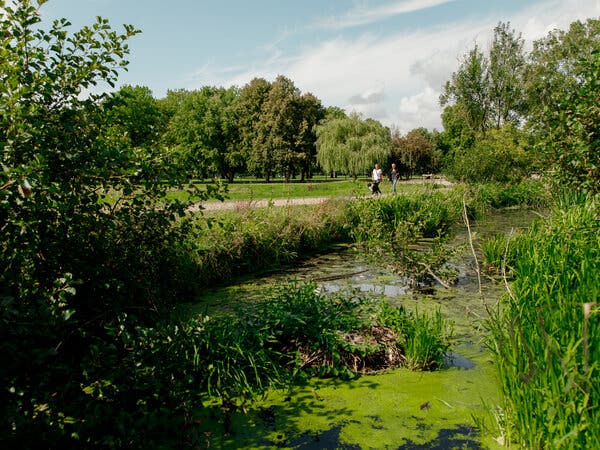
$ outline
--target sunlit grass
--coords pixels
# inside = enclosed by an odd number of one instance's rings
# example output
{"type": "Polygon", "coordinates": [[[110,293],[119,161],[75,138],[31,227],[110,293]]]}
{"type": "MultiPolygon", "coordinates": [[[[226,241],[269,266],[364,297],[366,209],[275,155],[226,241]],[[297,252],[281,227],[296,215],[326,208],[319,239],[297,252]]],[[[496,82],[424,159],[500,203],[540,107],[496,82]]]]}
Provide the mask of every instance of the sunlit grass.
{"type": "MultiPolygon", "coordinates": [[[[301,182],[295,181],[287,183],[282,180],[275,180],[267,183],[262,180],[237,180],[232,183],[222,183],[225,200],[249,200],[324,197],[343,198],[369,196],[370,192],[367,186],[369,179],[354,179],[348,178],[346,179],[319,179],[301,182]]],[[[418,180],[410,180],[410,182],[398,182],[397,189],[397,194],[410,194],[432,189],[431,183],[423,183],[418,180]]],[[[178,191],[171,191],[166,198],[172,200],[177,199],[186,202],[189,198],[188,192],[178,191]]],[[[391,183],[384,181],[381,185],[382,195],[392,195],[391,183]]],[[[196,183],[201,187],[208,183],[196,183]]]]}
{"type": "MultiPolygon", "coordinates": [[[[511,275],[515,277],[510,290],[490,322],[493,339],[492,344],[504,402],[501,424],[505,429],[507,443],[524,448],[600,448],[600,393],[598,389],[600,378],[600,354],[597,344],[600,340],[600,289],[598,283],[600,275],[600,224],[598,208],[594,201],[581,205],[577,204],[556,212],[548,222],[536,224],[531,231],[515,239],[517,245],[510,245],[507,257],[512,266],[511,275]]],[[[501,251],[494,251],[497,260],[501,251]]]]}

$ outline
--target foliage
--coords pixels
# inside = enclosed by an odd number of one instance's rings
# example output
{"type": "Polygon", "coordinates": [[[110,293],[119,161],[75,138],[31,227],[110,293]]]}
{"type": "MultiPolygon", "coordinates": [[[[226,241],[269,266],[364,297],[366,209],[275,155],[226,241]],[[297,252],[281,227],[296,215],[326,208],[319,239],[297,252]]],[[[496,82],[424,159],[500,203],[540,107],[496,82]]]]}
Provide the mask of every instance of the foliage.
{"type": "Polygon", "coordinates": [[[419,287],[425,282],[431,281],[432,276],[445,277],[453,277],[452,271],[446,270],[445,265],[452,253],[444,244],[444,238],[450,227],[460,216],[460,204],[455,197],[432,191],[411,196],[395,196],[386,198],[365,200],[351,205],[354,222],[351,230],[353,238],[361,248],[367,249],[369,254],[394,266],[400,273],[404,274],[415,287],[419,287]]]}
{"type": "Polygon", "coordinates": [[[324,115],[324,110],[319,100],[311,94],[301,95],[300,91],[291,80],[283,76],[278,76],[276,80],[272,83],[264,101],[261,105],[261,113],[256,124],[256,134],[253,143],[251,158],[253,167],[259,170],[268,182],[275,173],[283,173],[287,181],[299,170],[303,178],[308,175],[314,159],[314,143],[316,139],[313,129],[324,115]]]}
{"type": "Polygon", "coordinates": [[[600,43],[598,39],[600,32],[600,18],[590,18],[584,22],[576,21],[571,24],[567,30],[556,29],[550,32],[545,37],[534,42],[533,50],[531,51],[526,69],[525,86],[526,90],[527,116],[530,128],[543,132],[547,127],[548,120],[553,121],[551,112],[565,109],[564,101],[570,94],[575,92],[579,89],[586,66],[593,60],[592,53],[600,50],[600,43]]]}
{"type": "Polygon", "coordinates": [[[260,162],[253,156],[254,148],[258,138],[258,124],[262,114],[263,106],[269,94],[271,87],[271,83],[262,78],[254,78],[240,89],[240,96],[235,107],[235,114],[238,125],[240,137],[239,146],[245,157],[249,171],[255,174],[262,174],[260,162]]]}
{"type": "Polygon", "coordinates": [[[440,155],[436,145],[436,141],[433,134],[424,128],[417,128],[408,132],[404,137],[395,132],[392,136],[392,153],[391,160],[396,163],[400,174],[407,179],[415,174],[422,173],[435,173],[439,169],[440,163],[440,155]]]}
{"type": "Polygon", "coordinates": [[[490,47],[489,55],[488,81],[489,85],[490,119],[497,129],[507,124],[518,125],[522,116],[524,99],[523,84],[524,71],[526,66],[523,50],[524,41],[520,34],[516,35],[515,31],[510,28],[510,23],[499,23],[494,29],[493,40],[490,47]]]}
{"type": "Polygon", "coordinates": [[[477,45],[464,56],[457,70],[446,83],[439,102],[444,108],[442,119],[444,130],[440,140],[448,147],[444,164],[447,172],[455,178],[473,182],[488,180],[506,181],[518,178],[529,171],[532,158],[526,153],[529,146],[524,134],[519,131],[525,108],[525,96],[523,90],[523,79],[526,67],[523,49],[523,39],[512,30],[509,23],[499,23],[494,29],[492,42],[486,55],[477,45]]]}
{"type": "Polygon", "coordinates": [[[597,387],[600,376],[600,355],[596,343],[600,337],[598,301],[600,297],[597,281],[600,269],[598,205],[591,199],[582,204],[571,205],[568,209],[557,210],[547,222],[540,222],[527,233],[517,237],[515,247],[511,240],[508,261],[514,280],[508,293],[489,321],[491,332],[490,346],[493,352],[501,386],[503,415],[502,420],[507,443],[530,448],[594,448],[600,446],[599,413],[600,398],[597,387]]]}
{"type": "Polygon", "coordinates": [[[477,139],[471,147],[456,149],[452,163],[447,169],[448,173],[456,179],[462,180],[472,183],[491,181],[502,182],[517,182],[529,175],[533,167],[533,157],[531,153],[531,146],[525,133],[511,125],[506,125],[501,128],[489,130],[484,137],[477,139]]]}
{"type": "MultiPolygon", "coordinates": [[[[95,23],[71,34],[64,18],[47,27],[40,26],[40,12],[33,2],[25,0],[11,3],[0,2],[0,146],[2,150],[0,180],[0,221],[2,228],[0,250],[0,329],[2,345],[1,382],[2,439],[14,443],[43,442],[54,448],[78,434],[72,426],[88,406],[81,387],[83,382],[101,386],[104,380],[95,378],[92,362],[106,369],[111,361],[95,360],[88,355],[108,351],[115,346],[114,337],[107,332],[122,311],[135,312],[145,319],[177,297],[193,289],[189,260],[180,257],[182,237],[189,231],[185,221],[176,222],[177,215],[183,215],[186,205],[178,201],[165,203],[164,195],[168,187],[186,188],[177,171],[159,159],[155,149],[133,147],[134,142],[115,129],[132,123],[111,106],[106,94],[97,92],[106,85],[114,85],[119,70],[126,67],[127,41],[138,32],[127,24],[121,34],[113,31],[106,20],[98,17],[95,23]],[[116,200],[107,202],[108,193],[116,200]]],[[[87,444],[100,446],[102,438],[97,436],[87,444]]],[[[199,198],[209,197],[206,191],[199,198]]]]}
{"type": "Polygon", "coordinates": [[[469,200],[467,206],[472,206],[480,212],[485,212],[491,208],[496,209],[519,206],[527,207],[546,208],[552,203],[553,199],[550,192],[544,182],[539,180],[523,180],[517,183],[508,184],[504,183],[479,183],[470,186],[469,200]]]}
{"type": "Polygon", "coordinates": [[[252,319],[254,327],[268,333],[268,340],[288,361],[292,368],[305,370],[312,374],[347,377],[354,377],[358,374],[407,364],[413,370],[430,370],[440,367],[444,353],[448,348],[450,335],[448,325],[438,314],[432,319],[425,315],[411,314],[402,307],[396,307],[384,302],[370,300],[359,295],[346,293],[325,295],[317,293],[315,284],[306,284],[299,287],[293,285],[284,287],[272,301],[261,303],[252,319]]]}
{"type": "Polygon", "coordinates": [[[450,323],[443,319],[439,310],[430,315],[416,311],[408,314],[403,307],[393,307],[386,303],[382,303],[378,318],[381,325],[390,327],[395,330],[402,330],[401,346],[404,354],[406,366],[413,370],[430,370],[442,367],[444,357],[449,349],[453,331],[450,323]]]}
{"type": "Polygon", "coordinates": [[[452,74],[451,80],[446,82],[440,101],[441,106],[448,106],[459,105],[459,107],[446,112],[458,113],[471,132],[476,134],[484,132],[488,126],[489,112],[488,92],[486,88],[488,60],[476,45],[462,60],[458,71],[452,74]]]}
{"type": "Polygon", "coordinates": [[[490,127],[499,128],[507,124],[515,125],[520,121],[523,101],[522,80],[525,63],[523,52],[523,39],[512,30],[509,23],[500,23],[494,28],[493,39],[487,56],[476,46],[465,55],[460,63],[459,68],[445,85],[439,102],[443,106],[459,106],[445,111],[446,114],[459,114],[472,133],[485,134],[490,127]]]}
{"type": "Polygon", "coordinates": [[[594,194],[600,192],[600,49],[593,51],[590,57],[580,60],[576,69],[575,78],[579,80],[579,85],[575,90],[563,93],[559,100],[558,108],[544,110],[542,130],[545,134],[541,144],[548,155],[554,169],[559,182],[578,190],[594,194]]]}
{"type": "Polygon", "coordinates": [[[196,222],[198,239],[193,235],[186,242],[198,268],[198,280],[205,285],[224,282],[233,276],[248,273],[254,273],[290,263],[308,252],[320,250],[334,242],[348,242],[348,214],[345,207],[346,202],[330,201],[316,207],[306,206],[278,208],[242,208],[236,211],[221,213],[206,223],[201,219],[196,222]]]}
{"type": "Polygon", "coordinates": [[[105,100],[104,106],[108,111],[108,121],[114,129],[114,133],[124,134],[130,147],[149,147],[157,143],[164,132],[165,119],[158,103],[154,98],[149,88],[140,86],[123,86],[112,96],[105,100]]]}
{"type": "Polygon", "coordinates": [[[342,117],[332,116],[317,126],[316,131],[317,160],[322,168],[326,173],[333,172],[344,173],[352,176],[356,179],[360,174],[368,173],[375,163],[388,160],[390,153],[390,132],[378,122],[372,119],[363,120],[358,114],[352,114],[348,117],[342,117]]]}
{"type": "Polygon", "coordinates": [[[206,86],[199,90],[190,92],[184,91],[169,92],[165,104],[174,108],[168,124],[168,128],[163,138],[166,145],[170,147],[174,147],[183,170],[190,176],[200,178],[213,177],[217,175],[228,180],[232,181],[235,174],[245,168],[245,161],[242,152],[238,149],[239,135],[238,129],[236,124],[235,107],[239,94],[235,88],[226,89],[206,86]]]}

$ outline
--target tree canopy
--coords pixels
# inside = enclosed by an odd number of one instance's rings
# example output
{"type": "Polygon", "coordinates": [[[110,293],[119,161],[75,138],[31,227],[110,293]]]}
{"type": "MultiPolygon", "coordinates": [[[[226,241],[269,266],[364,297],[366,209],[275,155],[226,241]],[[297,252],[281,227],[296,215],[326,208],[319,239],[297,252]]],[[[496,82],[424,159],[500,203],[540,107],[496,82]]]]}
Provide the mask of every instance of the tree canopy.
{"type": "Polygon", "coordinates": [[[390,131],[380,123],[372,119],[363,119],[356,113],[341,119],[334,115],[316,127],[317,143],[317,160],[325,172],[338,172],[348,174],[356,178],[364,173],[368,173],[375,163],[382,163],[388,160],[391,152],[391,140],[390,131]]]}

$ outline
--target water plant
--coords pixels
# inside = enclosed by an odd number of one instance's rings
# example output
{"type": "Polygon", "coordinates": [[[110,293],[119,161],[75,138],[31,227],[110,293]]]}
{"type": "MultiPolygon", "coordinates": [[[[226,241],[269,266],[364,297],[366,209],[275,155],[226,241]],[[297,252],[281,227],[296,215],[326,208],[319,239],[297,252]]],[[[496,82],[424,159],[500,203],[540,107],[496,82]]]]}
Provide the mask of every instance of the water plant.
{"type": "Polygon", "coordinates": [[[600,291],[597,281],[600,275],[600,216],[597,201],[588,200],[556,211],[548,221],[537,223],[530,231],[514,240],[519,243],[511,249],[513,283],[498,308],[493,311],[489,324],[491,335],[490,343],[499,377],[502,396],[503,424],[506,442],[528,448],[600,448],[600,393],[598,389],[600,378],[600,352],[596,343],[600,341],[599,301],[600,291]]]}

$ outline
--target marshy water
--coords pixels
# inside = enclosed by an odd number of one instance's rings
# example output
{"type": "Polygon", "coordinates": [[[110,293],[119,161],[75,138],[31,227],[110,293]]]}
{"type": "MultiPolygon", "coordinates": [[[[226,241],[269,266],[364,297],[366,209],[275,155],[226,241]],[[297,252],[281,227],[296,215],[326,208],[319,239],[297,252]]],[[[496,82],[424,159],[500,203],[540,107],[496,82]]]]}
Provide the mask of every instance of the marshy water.
{"type": "MultiPolygon", "coordinates": [[[[423,290],[412,290],[407,279],[394,272],[392,264],[374,261],[361,255],[349,247],[337,247],[334,251],[307,259],[292,268],[210,291],[197,303],[182,308],[183,315],[201,313],[213,315],[225,313],[224,305],[237,308],[264,296],[268,289],[292,281],[315,281],[323,292],[329,292],[351,289],[404,305],[410,310],[429,312],[439,309],[443,317],[452,322],[454,329],[452,351],[447,354],[445,368],[431,372],[415,372],[399,369],[376,375],[364,376],[352,381],[314,379],[308,384],[283,392],[273,392],[249,408],[246,413],[233,414],[230,435],[224,435],[217,418],[213,424],[206,424],[205,443],[212,448],[249,448],[344,449],[385,448],[401,449],[500,448],[495,424],[498,401],[494,370],[489,352],[485,346],[487,309],[495,304],[504,291],[503,285],[484,278],[480,295],[474,261],[469,249],[465,227],[457,227],[453,233],[454,244],[463,245],[464,251],[451,262],[458,272],[457,282],[449,289],[436,285],[423,290]]],[[[509,210],[495,213],[471,224],[475,242],[498,232],[506,233],[529,225],[538,213],[528,210],[509,210]]]]}

